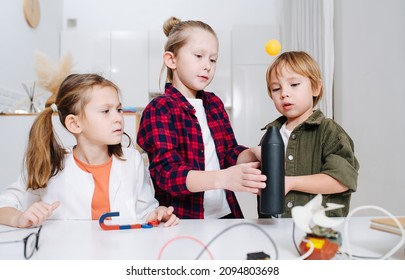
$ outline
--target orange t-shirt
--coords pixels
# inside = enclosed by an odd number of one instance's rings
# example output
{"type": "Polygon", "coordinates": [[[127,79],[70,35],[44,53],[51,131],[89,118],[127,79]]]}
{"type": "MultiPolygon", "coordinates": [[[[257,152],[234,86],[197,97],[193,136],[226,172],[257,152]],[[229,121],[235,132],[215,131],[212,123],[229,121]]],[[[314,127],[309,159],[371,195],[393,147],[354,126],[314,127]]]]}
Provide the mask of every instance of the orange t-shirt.
{"type": "Polygon", "coordinates": [[[110,174],[112,163],[112,156],[106,163],[99,165],[90,165],[83,162],[74,156],[75,161],[78,166],[84,171],[92,174],[95,184],[94,192],[92,200],[92,220],[98,220],[101,215],[107,212],[110,212],[109,187],[109,182],[110,174]]]}

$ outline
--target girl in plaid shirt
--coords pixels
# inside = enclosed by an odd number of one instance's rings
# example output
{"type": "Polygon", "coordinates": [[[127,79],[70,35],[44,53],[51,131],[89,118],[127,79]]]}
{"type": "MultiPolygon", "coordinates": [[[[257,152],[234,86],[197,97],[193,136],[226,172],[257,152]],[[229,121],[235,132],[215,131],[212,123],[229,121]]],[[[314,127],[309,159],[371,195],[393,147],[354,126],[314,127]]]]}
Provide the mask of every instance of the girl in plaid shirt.
{"type": "Polygon", "coordinates": [[[147,152],[150,164],[149,168],[155,189],[155,196],[162,205],[173,205],[176,214],[180,219],[227,218],[244,218],[233,191],[239,191],[257,194],[265,185],[266,176],[259,170],[260,147],[249,148],[238,145],[222,101],[213,93],[204,91],[214,77],[218,55],[218,41],[215,31],[208,25],[200,21],[182,21],[172,16],[165,23],[163,28],[168,39],[165,46],[164,61],[167,71],[165,93],[151,101],[144,110],[137,137],[138,144],[147,152]]]}

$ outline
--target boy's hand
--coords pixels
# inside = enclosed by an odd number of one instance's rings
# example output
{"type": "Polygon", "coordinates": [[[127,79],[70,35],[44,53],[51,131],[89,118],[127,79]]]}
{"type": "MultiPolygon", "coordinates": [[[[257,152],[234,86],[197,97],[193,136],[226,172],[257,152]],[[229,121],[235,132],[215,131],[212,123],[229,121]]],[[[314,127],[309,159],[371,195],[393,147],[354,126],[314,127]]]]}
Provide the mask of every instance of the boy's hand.
{"type": "Polygon", "coordinates": [[[257,146],[255,147],[251,147],[250,150],[255,157],[256,157],[255,162],[256,160],[261,162],[261,146],[257,146]]]}

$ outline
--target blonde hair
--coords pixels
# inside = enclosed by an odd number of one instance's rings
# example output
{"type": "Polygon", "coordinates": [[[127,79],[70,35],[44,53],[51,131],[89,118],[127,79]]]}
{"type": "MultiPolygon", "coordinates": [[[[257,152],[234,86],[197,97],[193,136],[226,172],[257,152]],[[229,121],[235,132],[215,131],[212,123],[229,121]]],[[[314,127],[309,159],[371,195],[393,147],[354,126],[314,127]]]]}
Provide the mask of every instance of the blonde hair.
{"type": "MultiPolygon", "coordinates": [[[[38,116],[30,129],[28,145],[25,153],[24,160],[27,172],[26,177],[27,189],[31,189],[46,188],[48,180],[64,168],[64,157],[67,152],[60,143],[55,135],[52,125],[52,115],[54,111],[57,111],[60,121],[65,128],[65,119],[69,114],[80,115],[90,100],[89,90],[95,86],[108,87],[112,87],[119,93],[118,87],[110,81],[96,74],[71,74],[65,78],[61,84],[56,96],[55,103],[50,107],[45,108],[38,116]]],[[[123,154],[121,144],[108,145],[108,152],[110,156],[115,155],[120,159],[123,154]]]]}
{"type": "Polygon", "coordinates": [[[320,87],[320,94],[313,97],[313,107],[315,107],[321,99],[323,94],[321,72],[319,66],[315,60],[311,56],[305,52],[301,51],[292,51],[288,52],[285,52],[278,56],[276,60],[268,67],[266,74],[266,78],[268,93],[271,98],[270,76],[274,73],[278,77],[280,76],[281,70],[283,67],[287,66],[291,68],[291,70],[298,74],[306,77],[310,80],[312,89],[316,90],[320,87]]]}
{"type": "MultiPolygon", "coordinates": [[[[168,38],[166,43],[164,47],[164,51],[172,52],[176,56],[180,48],[186,44],[188,38],[191,33],[190,30],[194,28],[199,28],[203,30],[207,31],[214,35],[218,42],[217,35],[213,29],[207,24],[201,21],[192,20],[182,21],[177,18],[172,16],[165,21],[163,25],[163,29],[164,33],[168,38]]],[[[167,73],[166,82],[172,82],[173,78],[173,70],[166,66],[167,73]]],[[[165,68],[165,66],[163,63],[160,79],[165,68]]]]}

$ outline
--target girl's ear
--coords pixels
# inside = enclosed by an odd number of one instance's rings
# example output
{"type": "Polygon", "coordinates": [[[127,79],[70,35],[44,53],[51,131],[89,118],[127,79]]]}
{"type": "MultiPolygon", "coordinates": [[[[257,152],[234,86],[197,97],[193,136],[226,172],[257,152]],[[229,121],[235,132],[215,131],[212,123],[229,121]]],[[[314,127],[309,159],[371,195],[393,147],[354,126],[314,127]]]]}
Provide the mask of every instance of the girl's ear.
{"type": "Polygon", "coordinates": [[[76,134],[80,133],[82,130],[78,121],[78,117],[72,114],[69,114],[65,119],[65,125],[66,127],[71,133],[76,134]]]}
{"type": "Polygon", "coordinates": [[[166,51],[163,55],[164,62],[167,67],[173,70],[176,69],[176,60],[174,54],[172,52],[166,51]]]}

